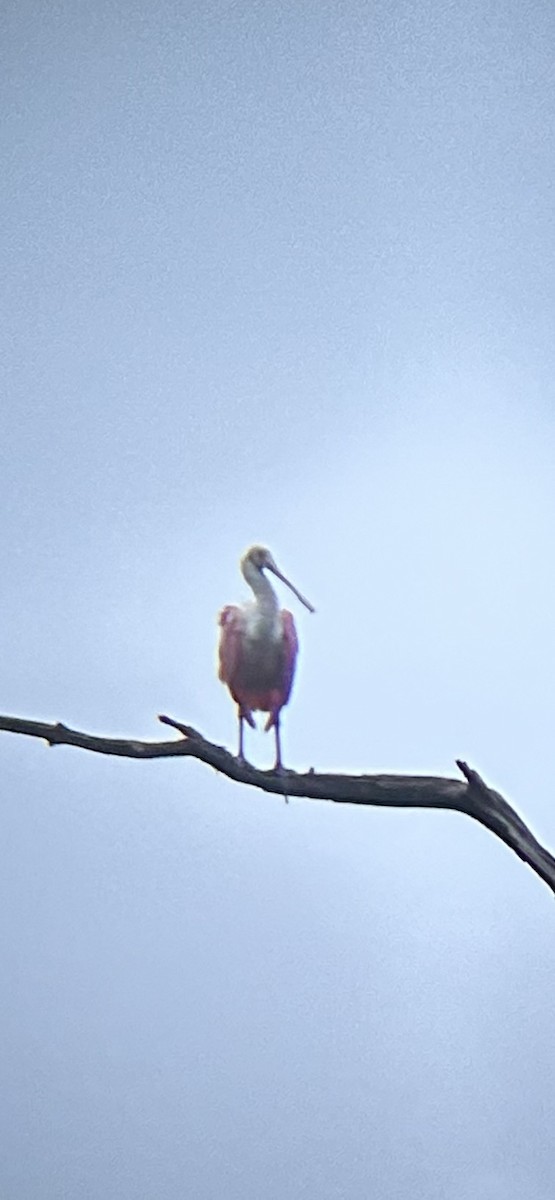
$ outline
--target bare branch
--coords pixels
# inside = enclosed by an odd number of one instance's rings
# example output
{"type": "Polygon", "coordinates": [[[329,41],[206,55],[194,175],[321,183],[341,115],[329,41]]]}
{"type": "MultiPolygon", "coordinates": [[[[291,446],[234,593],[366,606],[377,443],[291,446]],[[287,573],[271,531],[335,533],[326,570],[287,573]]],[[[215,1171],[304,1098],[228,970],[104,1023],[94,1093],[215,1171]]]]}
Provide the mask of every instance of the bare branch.
{"type": "Polygon", "coordinates": [[[230,754],[225,748],[207,741],[198,731],[167,716],[160,716],[159,721],[183,734],[179,740],[156,742],[101,737],[73,730],[60,723],[53,724],[0,715],[0,730],[42,739],[51,746],[64,744],[103,754],[139,759],[148,759],[189,756],[200,760],[234,781],[259,788],[267,792],[291,797],[351,804],[388,807],[417,807],[453,810],[468,815],[495,834],[515,853],[555,892],[555,859],[538,841],[515,811],[499,793],[488,787],[480,775],[463,761],[456,762],[465,780],[428,776],[378,775],[340,775],[316,773],[313,769],[304,774],[288,770],[262,771],[230,754]]]}

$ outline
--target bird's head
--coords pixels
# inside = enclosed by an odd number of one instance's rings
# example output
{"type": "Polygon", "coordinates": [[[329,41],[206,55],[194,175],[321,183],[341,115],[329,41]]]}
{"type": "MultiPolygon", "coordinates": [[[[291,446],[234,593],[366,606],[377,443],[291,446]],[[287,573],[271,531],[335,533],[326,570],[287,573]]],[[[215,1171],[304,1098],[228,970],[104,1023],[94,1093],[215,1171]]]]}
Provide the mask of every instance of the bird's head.
{"type": "Polygon", "coordinates": [[[274,571],[277,569],[275,561],[270,551],[265,547],[256,543],[246,551],[241,560],[241,567],[250,564],[259,571],[266,569],[274,571]]]}
{"type": "Polygon", "coordinates": [[[313,607],[308,601],[279,569],[271,553],[266,547],[256,544],[246,551],[241,560],[241,570],[248,581],[249,572],[253,569],[260,573],[264,570],[269,570],[288,587],[303,605],[311,612],[315,611],[313,607]]]}

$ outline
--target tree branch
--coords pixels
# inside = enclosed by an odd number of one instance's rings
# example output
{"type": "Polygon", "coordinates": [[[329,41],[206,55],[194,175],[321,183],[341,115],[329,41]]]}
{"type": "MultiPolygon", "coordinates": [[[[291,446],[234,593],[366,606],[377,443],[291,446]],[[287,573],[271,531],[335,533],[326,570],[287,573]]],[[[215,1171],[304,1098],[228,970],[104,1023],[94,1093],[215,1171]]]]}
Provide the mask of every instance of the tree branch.
{"type": "Polygon", "coordinates": [[[477,821],[497,836],[555,892],[555,859],[538,841],[516,812],[498,792],[488,787],[480,775],[460,759],[456,762],[465,780],[429,776],[377,775],[338,775],[317,773],[312,769],[303,775],[290,770],[264,771],[235,757],[224,748],[208,741],[195,729],[165,716],[159,716],[160,721],[182,733],[179,740],[155,742],[100,737],[71,729],[61,723],[51,724],[7,716],[0,716],[0,730],[42,739],[51,746],[64,744],[103,754],[139,759],[147,759],[189,756],[200,760],[234,781],[256,787],[270,793],[313,800],[386,807],[420,807],[458,811],[477,821]]]}

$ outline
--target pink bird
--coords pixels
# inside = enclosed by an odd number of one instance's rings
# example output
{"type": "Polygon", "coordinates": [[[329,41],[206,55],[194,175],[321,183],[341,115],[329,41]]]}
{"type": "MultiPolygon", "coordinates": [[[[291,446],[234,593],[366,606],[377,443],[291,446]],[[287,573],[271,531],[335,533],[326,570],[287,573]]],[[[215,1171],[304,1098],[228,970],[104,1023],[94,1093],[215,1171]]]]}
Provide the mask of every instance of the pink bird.
{"type": "Polygon", "coordinates": [[[309,611],[315,611],[312,606],[280,571],[268,549],[255,544],[244,554],[240,564],[242,573],[256,599],[241,606],[225,606],[218,617],[221,630],[219,649],[219,679],[227,685],[238,707],[239,731],[238,757],[243,760],[243,721],[255,728],[253,710],[269,713],[264,729],[275,729],[276,751],[275,770],[281,769],[280,712],[289,699],[293,683],[298,646],[298,642],[293,615],[287,610],[279,610],[277,597],[264,571],[270,571],[288,587],[309,611]]]}

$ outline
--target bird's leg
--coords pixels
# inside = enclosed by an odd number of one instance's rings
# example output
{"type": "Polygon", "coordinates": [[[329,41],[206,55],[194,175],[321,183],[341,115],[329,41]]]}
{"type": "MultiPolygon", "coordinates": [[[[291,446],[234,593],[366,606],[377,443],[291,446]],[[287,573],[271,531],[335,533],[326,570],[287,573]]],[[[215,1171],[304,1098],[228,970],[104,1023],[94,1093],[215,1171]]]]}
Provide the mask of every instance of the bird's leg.
{"type": "MultiPolygon", "coordinates": [[[[276,760],[274,768],[275,772],[280,774],[283,773],[283,766],[281,758],[280,727],[279,718],[279,714],[276,714],[274,718],[275,737],[276,745],[276,760]]],[[[290,803],[288,795],[284,793],[284,799],[286,804],[290,803]]]]}
{"type": "Polygon", "coordinates": [[[239,760],[244,761],[243,735],[244,729],[244,718],[240,709],[238,714],[239,728],[239,737],[238,756],[239,760]]]}
{"type": "Polygon", "coordinates": [[[244,724],[245,720],[254,730],[256,726],[252,713],[249,709],[238,703],[238,708],[237,712],[239,724],[239,736],[238,757],[239,761],[245,762],[244,747],[244,724]]]}
{"type": "Polygon", "coordinates": [[[276,751],[276,758],[274,768],[275,772],[280,772],[282,769],[280,734],[279,714],[275,714],[274,717],[275,739],[276,751]]]}

